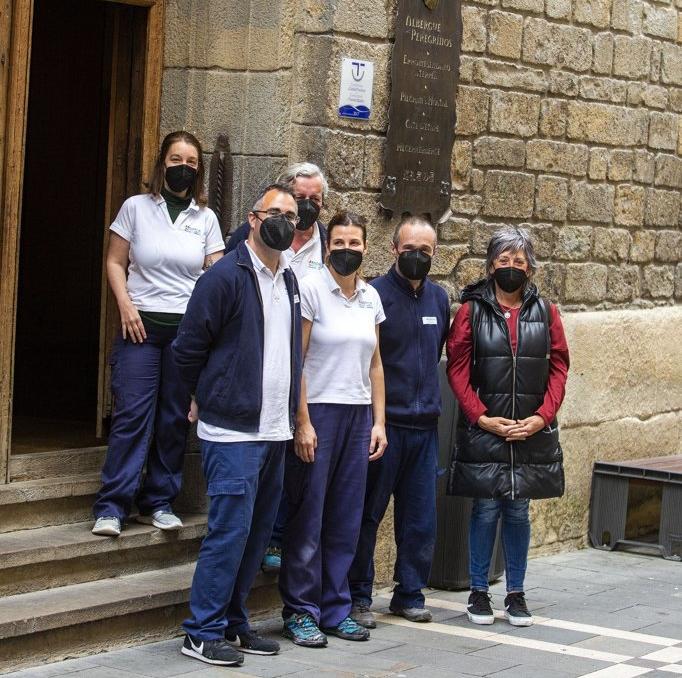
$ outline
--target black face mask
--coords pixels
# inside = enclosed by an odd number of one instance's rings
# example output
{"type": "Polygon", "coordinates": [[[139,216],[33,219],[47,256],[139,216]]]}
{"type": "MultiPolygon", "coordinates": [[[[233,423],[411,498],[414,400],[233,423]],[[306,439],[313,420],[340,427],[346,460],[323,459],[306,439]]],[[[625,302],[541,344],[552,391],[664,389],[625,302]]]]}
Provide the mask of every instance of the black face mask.
{"type": "Polygon", "coordinates": [[[166,167],[165,172],[165,179],[167,184],[171,191],[178,193],[185,191],[194,184],[197,174],[197,170],[186,164],[180,164],[166,167]]]}
{"type": "Polygon", "coordinates": [[[513,293],[523,286],[527,281],[527,275],[523,270],[513,267],[505,267],[503,268],[497,268],[494,272],[494,278],[496,282],[502,290],[508,293],[513,293]]]}
{"type": "Polygon", "coordinates": [[[297,200],[299,221],[296,227],[299,230],[308,230],[315,223],[319,216],[320,208],[316,203],[309,199],[297,200]]]}
{"type": "Polygon", "coordinates": [[[432,257],[421,250],[409,250],[399,254],[397,262],[400,273],[408,279],[414,281],[423,280],[427,275],[431,266],[432,257]]]}
{"type": "Polygon", "coordinates": [[[280,251],[284,251],[288,249],[293,241],[295,228],[293,223],[282,214],[275,216],[271,216],[261,221],[260,236],[264,244],[272,249],[280,251]]]}
{"type": "Polygon", "coordinates": [[[344,249],[335,249],[330,252],[329,257],[330,264],[339,275],[346,276],[351,274],[358,270],[362,262],[363,256],[363,252],[352,249],[346,248],[344,249]]]}

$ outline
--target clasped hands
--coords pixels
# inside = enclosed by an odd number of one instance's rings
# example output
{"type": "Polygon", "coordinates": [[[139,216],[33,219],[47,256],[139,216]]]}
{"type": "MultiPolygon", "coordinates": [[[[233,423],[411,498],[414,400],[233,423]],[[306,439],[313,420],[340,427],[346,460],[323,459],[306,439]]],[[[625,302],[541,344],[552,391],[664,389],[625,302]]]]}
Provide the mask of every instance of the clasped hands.
{"type": "Polygon", "coordinates": [[[489,432],[504,438],[506,441],[511,442],[524,440],[536,433],[545,427],[545,423],[542,417],[538,415],[533,415],[527,418],[519,420],[508,419],[503,417],[489,417],[485,415],[481,415],[478,420],[479,427],[489,432]]]}

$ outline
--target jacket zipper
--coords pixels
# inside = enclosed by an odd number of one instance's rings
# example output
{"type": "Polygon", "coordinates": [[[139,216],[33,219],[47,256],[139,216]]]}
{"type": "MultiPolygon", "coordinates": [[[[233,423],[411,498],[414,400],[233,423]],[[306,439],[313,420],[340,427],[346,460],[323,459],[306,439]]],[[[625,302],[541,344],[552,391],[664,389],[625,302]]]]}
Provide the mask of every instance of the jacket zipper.
{"type": "Polygon", "coordinates": [[[422,381],[421,382],[422,364],[422,354],[421,349],[422,329],[419,325],[418,298],[416,291],[413,291],[413,307],[415,315],[415,319],[417,326],[416,330],[417,332],[417,351],[418,359],[417,364],[418,368],[417,389],[417,395],[416,408],[418,414],[420,410],[422,381]]]}
{"type": "MultiPolygon", "coordinates": [[[[510,332],[505,318],[498,308],[492,305],[495,312],[502,319],[512,355],[512,407],[511,418],[515,419],[516,380],[517,356],[512,345],[510,332]]],[[[511,487],[512,499],[516,498],[516,488],[514,471],[515,459],[515,453],[514,444],[510,441],[510,461],[511,487]]],[[[517,333],[517,345],[518,339],[519,318],[522,310],[525,305],[523,301],[516,319],[517,333]]]]}

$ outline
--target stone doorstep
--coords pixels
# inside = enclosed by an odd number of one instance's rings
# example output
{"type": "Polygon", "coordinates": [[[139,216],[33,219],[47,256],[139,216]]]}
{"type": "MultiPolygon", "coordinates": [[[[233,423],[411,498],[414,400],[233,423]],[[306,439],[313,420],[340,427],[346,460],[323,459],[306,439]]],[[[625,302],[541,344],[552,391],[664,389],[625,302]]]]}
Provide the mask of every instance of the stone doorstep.
{"type": "Polygon", "coordinates": [[[91,447],[23,454],[10,456],[9,465],[9,474],[12,483],[43,479],[48,478],[62,477],[67,474],[71,476],[98,473],[101,469],[106,451],[106,446],[91,447]]]}
{"type": "MultiPolygon", "coordinates": [[[[191,563],[157,570],[143,572],[125,576],[0,598],[0,640],[44,632],[120,616],[133,614],[180,604],[188,603],[195,563],[191,563]]],[[[264,588],[274,585],[275,578],[259,573],[252,589],[264,588]]]]}
{"type": "Polygon", "coordinates": [[[103,537],[91,534],[92,521],[67,524],[41,528],[21,530],[0,534],[0,572],[4,569],[103,554],[129,549],[153,546],[165,543],[197,539],[203,537],[207,522],[207,516],[203,514],[182,516],[184,527],[179,531],[165,532],[151,525],[138,524],[133,522],[126,526],[118,538],[103,537]]]}
{"type": "Polygon", "coordinates": [[[0,507],[16,504],[24,504],[28,502],[36,502],[67,497],[73,497],[94,495],[100,487],[100,473],[89,473],[91,474],[67,476],[18,482],[0,485],[0,507]]]}

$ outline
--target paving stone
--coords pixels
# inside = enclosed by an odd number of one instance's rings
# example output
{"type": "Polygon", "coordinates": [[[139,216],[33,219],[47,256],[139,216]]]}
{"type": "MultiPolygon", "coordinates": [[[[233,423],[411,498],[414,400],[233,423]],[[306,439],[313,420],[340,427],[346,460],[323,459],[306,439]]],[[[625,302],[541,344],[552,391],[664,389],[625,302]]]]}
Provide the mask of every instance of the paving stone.
{"type": "Polygon", "coordinates": [[[554,669],[580,675],[585,674],[609,667],[610,663],[580,657],[576,657],[508,645],[501,644],[494,647],[468,654],[465,656],[475,659],[484,659],[502,661],[513,661],[516,665],[531,666],[543,668],[549,666],[554,669]]]}
{"type": "Polygon", "coordinates": [[[594,636],[588,639],[584,640],[572,644],[578,647],[639,657],[654,651],[661,649],[661,646],[624,639],[611,637],[598,636],[594,636]]]}
{"type": "Polygon", "coordinates": [[[52,678],[58,676],[62,676],[92,668],[97,666],[97,656],[67,660],[53,663],[42,666],[15,672],[7,674],[3,674],[3,678],[52,678]]]}
{"type": "Polygon", "coordinates": [[[187,672],[195,662],[179,653],[181,644],[178,640],[173,647],[168,647],[164,653],[156,653],[146,652],[136,649],[102,654],[97,657],[97,663],[102,666],[117,669],[121,671],[127,671],[151,678],[169,678],[187,672]]]}
{"type": "Polygon", "coordinates": [[[468,654],[460,654],[432,648],[401,647],[396,650],[389,651],[388,656],[412,662],[420,666],[427,665],[439,668],[448,668],[453,667],[463,673],[478,676],[485,676],[511,667],[520,663],[509,657],[504,658],[480,656],[481,652],[494,652],[499,645],[472,653],[468,654]]]}
{"type": "MultiPolygon", "coordinates": [[[[428,631],[428,625],[424,625],[424,630],[421,626],[418,631],[411,627],[397,626],[379,623],[377,627],[377,634],[393,640],[397,643],[401,642],[412,647],[416,645],[423,648],[443,649],[452,652],[464,654],[474,651],[494,646],[497,642],[471,638],[453,636],[436,632],[428,631]]],[[[461,625],[472,628],[466,616],[462,615],[464,621],[467,621],[461,625]]]]}
{"type": "Polygon", "coordinates": [[[550,678],[572,678],[582,675],[576,671],[561,671],[549,666],[550,662],[548,662],[548,665],[540,667],[536,666],[523,666],[521,673],[519,667],[514,667],[494,674],[494,678],[522,678],[550,678]]]}

